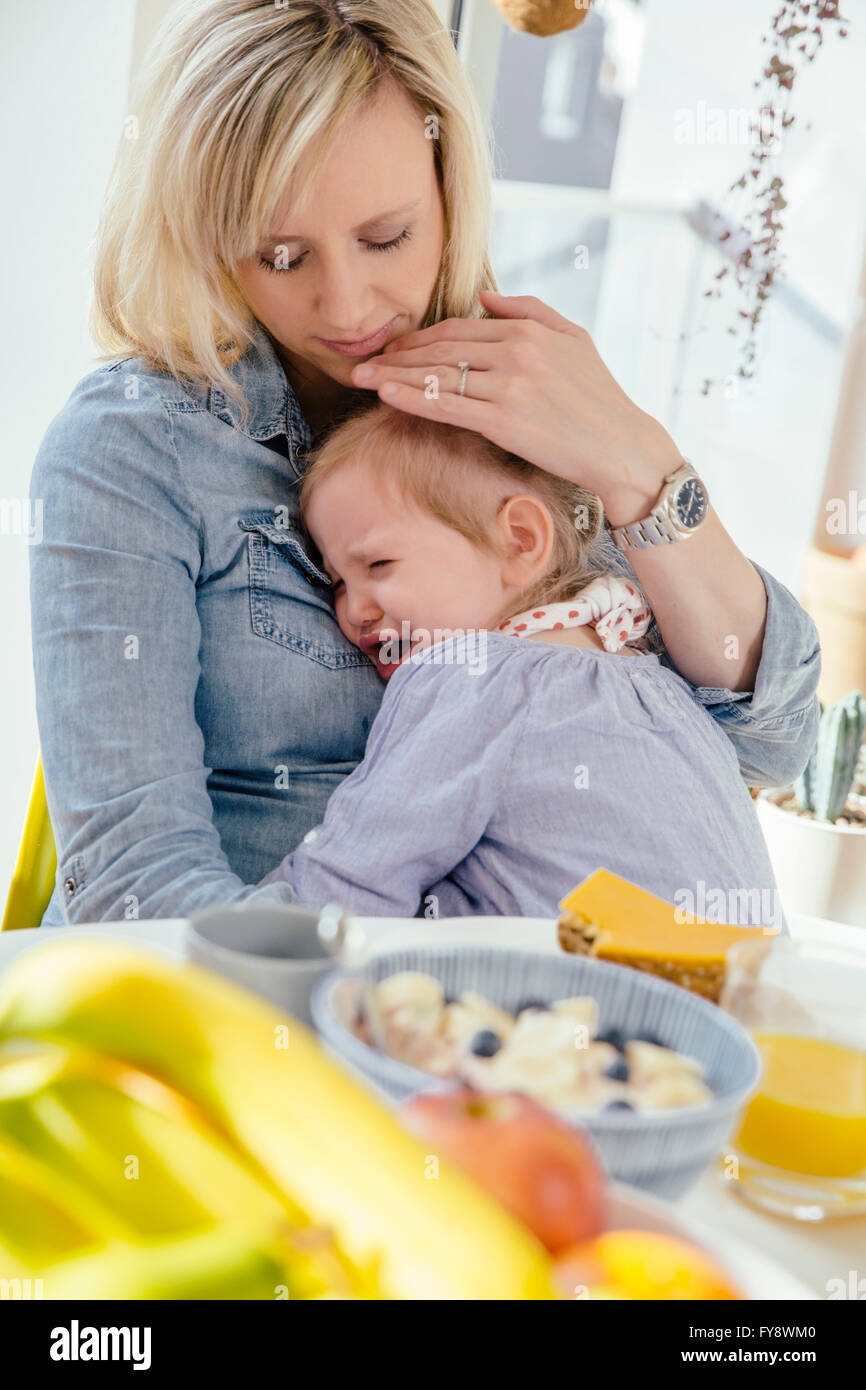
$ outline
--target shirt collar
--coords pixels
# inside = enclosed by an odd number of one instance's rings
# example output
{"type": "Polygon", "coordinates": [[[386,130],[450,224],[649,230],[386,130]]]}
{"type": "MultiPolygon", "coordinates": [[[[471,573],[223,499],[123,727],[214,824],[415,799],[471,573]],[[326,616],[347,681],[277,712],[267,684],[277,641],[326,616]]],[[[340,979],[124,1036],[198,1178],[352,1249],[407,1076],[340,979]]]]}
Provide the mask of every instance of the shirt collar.
{"type": "Polygon", "coordinates": [[[286,434],[290,441],[293,462],[296,451],[301,447],[308,453],[312,445],[312,432],[289,383],[270,334],[257,320],[253,322],[251,343],[240,358],[226,369],[244,392],[250,410],[246,424],[242,424],[239,404],[232,400],[214,383],[210,389],[209,409],[215,416],[256,440],[264,440],[279,434],[286,434]]]}

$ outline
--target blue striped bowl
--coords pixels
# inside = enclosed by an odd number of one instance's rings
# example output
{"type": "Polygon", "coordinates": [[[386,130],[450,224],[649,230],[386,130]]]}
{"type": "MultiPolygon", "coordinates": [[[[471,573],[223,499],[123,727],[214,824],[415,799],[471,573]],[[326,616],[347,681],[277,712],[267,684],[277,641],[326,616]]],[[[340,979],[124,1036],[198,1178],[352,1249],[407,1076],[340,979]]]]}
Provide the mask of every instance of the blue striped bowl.
{"type": "MultiPolygon", "coordinates": [[[[713,1100],[694,1107],[652,1112],[607,1111],[592,1115],[560,1113],[571,1123],[590,1134],[611,1177],[671,1200],[683,1195],[714,1160],[732,1134],[736,1117],[759,1078],[760,1056],[748,1033],[734,1018],[694,994],[639,971],[583,957],[496,948],[442,946],[391,951],[372,958],[365,977],[376,983],[394,973],[409,970],[426,972],[439,980],[448,999],[470,989],[512,1013],[525,998],[548,1002],[577,995],[592,995],[598,1002],[599,1030],[621,1029],[627,1037],[646,1030],[656,1035],[661,1043],[702,1061],[713,1100]]],[[[452,1089],[454,1081],[437,1078],[387,1056],[355,1037],[336,1015],[333,1005],[335,986],[352,973],[337,968],[318,981],[310,1001],[313,1020],[327,1049],[393,1103],[417,1093],[452,1089]]]]}

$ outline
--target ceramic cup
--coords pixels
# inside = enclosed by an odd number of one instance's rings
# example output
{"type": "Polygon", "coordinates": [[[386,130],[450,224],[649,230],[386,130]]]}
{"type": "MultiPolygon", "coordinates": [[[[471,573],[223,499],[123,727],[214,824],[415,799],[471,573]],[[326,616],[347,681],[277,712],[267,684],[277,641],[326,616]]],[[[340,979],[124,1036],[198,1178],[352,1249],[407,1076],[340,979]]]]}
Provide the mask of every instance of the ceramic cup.
{"type": "Polygon", "coordinates": [[[305,1023],[311,1024],[310,997],[316,981],[335,964],[317,937],[319,913],[300,907],[240,903],[205,909],[192,915],[188,926],[186,944],[189,958],[262,996],[305,1023]]]}

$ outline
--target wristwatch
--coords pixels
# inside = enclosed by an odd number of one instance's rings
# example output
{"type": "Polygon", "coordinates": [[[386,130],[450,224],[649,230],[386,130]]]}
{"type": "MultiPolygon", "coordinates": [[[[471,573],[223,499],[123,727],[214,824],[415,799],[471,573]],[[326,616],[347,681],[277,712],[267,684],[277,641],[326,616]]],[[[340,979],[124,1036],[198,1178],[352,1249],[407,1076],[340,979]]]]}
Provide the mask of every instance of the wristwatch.
{"type": "Polygon", "coordinates": [[[706,520],[709,508],[709,497],[705,486],[691,463],[685,460],[675,472],[666,477],[664,486],[650,514],[635,523],[608,528],[615,543],[622,551],[675,542],[690,537],[706,520]]]}

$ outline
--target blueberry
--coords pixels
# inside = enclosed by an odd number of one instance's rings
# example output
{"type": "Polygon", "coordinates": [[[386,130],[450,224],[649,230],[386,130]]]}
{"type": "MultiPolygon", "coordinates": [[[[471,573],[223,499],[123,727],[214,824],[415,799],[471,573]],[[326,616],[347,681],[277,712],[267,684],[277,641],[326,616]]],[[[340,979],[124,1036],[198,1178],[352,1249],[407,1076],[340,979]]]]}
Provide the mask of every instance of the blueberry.
{"type": "Polygon", "coordinates": [[[481,1057],[492,1057],[499,1051],[502,1045],[502,1041],[498,1034],[490,1029],[481,1029],[473,1036],[470,1043],[470,1051],[475,1055],[481,1057]]]}
{"type": "Polygon", "coordinates": [[[525,1010],[531,1009],[540,1010],[547,1010],[548,1004],[543,1000],[536,997],[527,997],[518,1004],[515,1013],[518,1014],[525,1010]]]}
{"type": "Polygon", "coordinates": [[[627,1100],[615,1100],[609,1103],[603,1108],[607,1111],[632,1111],[633,1107],[627,1100]]]}
{"type": "Polygon", "coordinates": [[[629,1069],[627,1061],[623,1057],[619,1057],[606,1068],[604,1074],[609,1079],[625,1082],[629,1080],[629,1069]]]}
{"type": "Polygon", "coordinates": [[[624,1035],[620,1029],[612,1028],[603,1033],[597,1035],[597,1041],[606,1043],[614,1047],[618,1052],[624,1052],[625,1040],[624,1035]]]}

